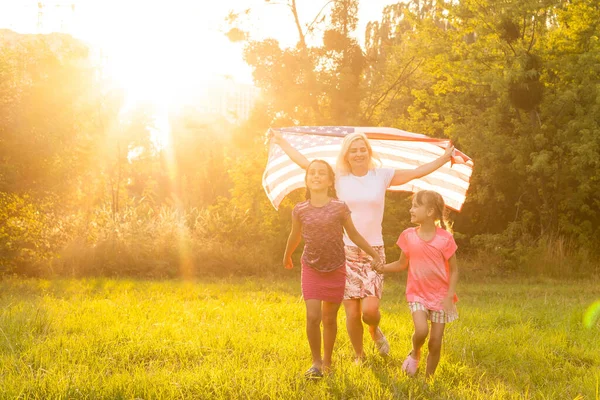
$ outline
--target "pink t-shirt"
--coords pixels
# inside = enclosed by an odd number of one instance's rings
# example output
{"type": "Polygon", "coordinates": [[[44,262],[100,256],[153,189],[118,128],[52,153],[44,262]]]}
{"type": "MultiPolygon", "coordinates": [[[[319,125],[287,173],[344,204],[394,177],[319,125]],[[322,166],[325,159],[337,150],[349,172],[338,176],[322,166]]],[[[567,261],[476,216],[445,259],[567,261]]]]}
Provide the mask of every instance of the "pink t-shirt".
{"type": "MultiPolygon", "coordinates": [[[[422,240],[417,233],[418,229],[413,227],[402,232],[398,239],[397,244],[409,260],[406,294],[407,302],[421,302],[428,310],[443,310],[442,302],[448,291],[450,278],[448,260],[457,251],[457,246],[452,235],[442,228],[437,228],[435,237],[429,241],[422,240]]],[[[455,294],[454,303],[459,299],[455,294]]]]}

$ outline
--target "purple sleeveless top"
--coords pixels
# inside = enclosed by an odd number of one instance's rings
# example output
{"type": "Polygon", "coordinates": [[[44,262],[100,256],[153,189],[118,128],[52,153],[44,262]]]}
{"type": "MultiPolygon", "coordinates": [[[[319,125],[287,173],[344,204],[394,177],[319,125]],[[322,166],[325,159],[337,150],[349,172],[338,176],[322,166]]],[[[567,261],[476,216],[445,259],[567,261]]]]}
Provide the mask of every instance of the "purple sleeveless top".
{"type": "Polygon", "coordinates": [[[316,207],[310,204],[310,200],[299,203],[293,209],[292,216],[298,219],[302,225],[302,234],[305,244],[302,256],[302,263],[315,269],[323,272],[327,272],[335,270],[345,265],[345,258],[343,236],[343,224],[350,215],[350,211],[347,205],[340,200],[332,199],[329,203],[321,207],[316,207]]]}

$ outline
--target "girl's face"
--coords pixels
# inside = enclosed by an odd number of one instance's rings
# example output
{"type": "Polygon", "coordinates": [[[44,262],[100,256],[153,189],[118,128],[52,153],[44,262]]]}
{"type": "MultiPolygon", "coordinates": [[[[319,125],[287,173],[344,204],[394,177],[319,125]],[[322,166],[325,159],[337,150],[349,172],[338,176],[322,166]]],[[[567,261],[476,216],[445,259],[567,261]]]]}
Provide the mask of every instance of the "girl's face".
{"type": "Polygon", "coordinates": [[[351,169],[368,167],[370,162],[370,155],[365,141],[361,139],[357,139],[351,143],[346,156],[347,160],[350,165],[351,169]]]}
{"type": "Polygon", "coordinates": [[[429,208],[424,204],[417,204],[416,199],[413,197],[411,209],[409,210],[411,219],[411,223],[417,224],[421,224],[428,220],[428,219],[432,218],[434,212],[433,208],[429,208]]]}
{"type": "Polygon", "coordinates": [[[327,167],[324,163],[320,162],[312,162],[307,171],[306,180],[306,184],[309,190],[327,190],[333,183],[329,175],[329,171],[327,167]]]}

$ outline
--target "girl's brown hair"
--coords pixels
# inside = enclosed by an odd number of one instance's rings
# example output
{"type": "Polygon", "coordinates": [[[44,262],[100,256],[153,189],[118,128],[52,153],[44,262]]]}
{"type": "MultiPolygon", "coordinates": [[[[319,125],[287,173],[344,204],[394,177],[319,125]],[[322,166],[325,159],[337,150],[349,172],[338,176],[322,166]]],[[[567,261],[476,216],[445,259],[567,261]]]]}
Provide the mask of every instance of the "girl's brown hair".
{"type": "Polygon", "coordinates": [[[335,173],[329,163],[323,160],[319,159],[313,159],[309,164],[306,169],[305,180],[306,190],[305,199],[308,200],[311,198],[310,190],[308,189],[308,185],[307,181],[309,168],[314,163],[318,162],[324,164],[327,168],[329,178],[332,184],[328,189],[328,195],[334,199],[338,199],[337,194],[335,187],[335,173]]]}
{"type": "Polygon", "coordinates": [[[434,191],[428,190],[422,190],[414,194],[413,198],[417,205],[423,205],[434,210],[434,215],[433,215],[435,222],[439,221],[440,227],[450,232],[450,225],[447,221],[446,216],[445,202],[440,194],[434,191]]]}

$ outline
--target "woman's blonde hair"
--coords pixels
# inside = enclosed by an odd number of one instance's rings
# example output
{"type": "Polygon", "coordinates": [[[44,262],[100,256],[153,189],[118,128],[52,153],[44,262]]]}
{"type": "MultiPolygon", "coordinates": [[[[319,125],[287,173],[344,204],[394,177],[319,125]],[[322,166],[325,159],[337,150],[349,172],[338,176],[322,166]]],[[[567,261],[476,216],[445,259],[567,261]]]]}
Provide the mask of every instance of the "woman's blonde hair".
{"type": "Polygon", "coordinates": [[[345,136],[343,140],[341,149],[336,162],[336,167],[337,171],[347,176],[351,171],[351,167],[347,159],[348,154],[352,143],[358,140],[363,140],[368,150],[369,156],[369,169],[373,169],[382,164],[378,155],[373,152],[370,142],[364,133],[355,132],[345,136]]]}

